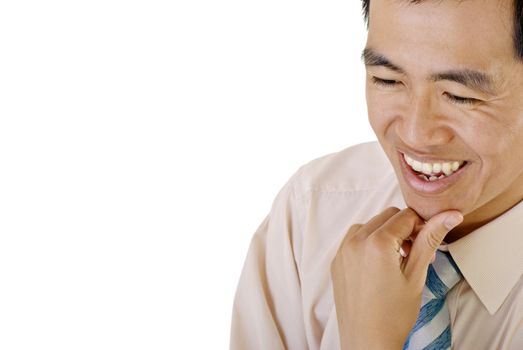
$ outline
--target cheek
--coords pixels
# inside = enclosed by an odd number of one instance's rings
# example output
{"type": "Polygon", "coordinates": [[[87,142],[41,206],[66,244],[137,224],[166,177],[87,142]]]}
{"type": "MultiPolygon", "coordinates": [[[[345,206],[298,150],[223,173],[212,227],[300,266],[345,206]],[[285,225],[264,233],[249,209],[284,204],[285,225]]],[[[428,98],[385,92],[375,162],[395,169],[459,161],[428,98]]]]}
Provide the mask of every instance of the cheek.
{"type": "Polygon", "coordinates": [[[456,129],[461,138],[478,157],[485,167],[490,167],[495,164],[499,166],[504,164],[508,161],[510,163],[519,156],[519,152],[513,152],[523,147],[523,130],[516,132],[505,123],[500,121],[495,115],[471,115],[466,118],[464,123],[460,123],[456,129]]]}
{"type": "Polygon", "coordinates": [[[463,141],[473,153],[476,169],[476,185],[482,187],[481,192],[492,196],[501,191],[509,184],[513,182],[520,175],[523,168],[523,160],[519,152],[514,152],[514,149],[523,149],[523,137],[518,137],[516,134],[508,132],[507,126],[497,122],[493,122],[493,118],[488,120],[484,119],[474,119],[470,118],[467,126],[463,126],[460,136],[463,141]]]}
{"type": "Polygon", "coordinates": [[[400,115],[398,111],[394,106],[387,102],[387,100],[378,96],[367,95],[367,99],[368,117],[369,123],[376,134],[378,136],[386,134],[388,129],[398,115],[400,115]]]}

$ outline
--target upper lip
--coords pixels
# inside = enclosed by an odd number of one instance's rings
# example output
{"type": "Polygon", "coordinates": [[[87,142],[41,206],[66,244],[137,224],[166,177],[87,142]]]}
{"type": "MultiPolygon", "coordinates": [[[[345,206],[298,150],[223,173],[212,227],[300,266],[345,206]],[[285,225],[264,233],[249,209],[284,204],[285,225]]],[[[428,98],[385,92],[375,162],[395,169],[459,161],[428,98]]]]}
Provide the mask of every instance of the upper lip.
{"type": "Polygon", "coordinates": [[[443,160],[442,158],[437,158],[425,155],[422,155],[416,152],[410,151],[411,150],[404,151],[400,149],[397,150],[403,155],[404,154],[405,154],[409,157],[420,162],[425,163],[452,163],[457,161],[458,162],[466,162],[466,160],[462,159],[454,159],[456,160],[447,159],[443,160]]]}

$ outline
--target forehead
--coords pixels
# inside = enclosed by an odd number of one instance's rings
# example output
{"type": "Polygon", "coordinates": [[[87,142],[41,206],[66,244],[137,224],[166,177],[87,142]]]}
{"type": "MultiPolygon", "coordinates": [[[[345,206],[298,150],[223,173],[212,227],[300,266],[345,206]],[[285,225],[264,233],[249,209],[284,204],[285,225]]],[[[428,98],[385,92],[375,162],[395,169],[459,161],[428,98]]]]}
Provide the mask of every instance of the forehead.
{"type": "Polygon", "coordinates": [[[514,55],[512,35],[513,31],[512,20],[513,16],[512,0],[425,0],[415,4],[409,0],[372,0],[370,4],[369,19],[368,45],[404,64],[415,67],[430,64],[432,69],[442,69],[459,66],[486,71],[496,74],[503,65],[514,59],[514,55]]]}

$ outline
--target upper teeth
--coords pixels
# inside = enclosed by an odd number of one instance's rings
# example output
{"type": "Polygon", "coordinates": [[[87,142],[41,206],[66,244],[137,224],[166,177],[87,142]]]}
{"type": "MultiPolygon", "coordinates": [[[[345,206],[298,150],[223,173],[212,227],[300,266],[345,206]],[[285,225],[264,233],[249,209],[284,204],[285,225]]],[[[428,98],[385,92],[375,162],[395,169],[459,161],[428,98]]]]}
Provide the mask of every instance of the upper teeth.
{"type": "Polygon", "coordinates": [[[459,168],[465,161],[459,161],[439,163],[425,163],[415,160],[404,154],[405,161],[416,171],[428,175],[435,175],[442,172],[447,176],[451,175],[454,172],[459,169],[459,168]]]}

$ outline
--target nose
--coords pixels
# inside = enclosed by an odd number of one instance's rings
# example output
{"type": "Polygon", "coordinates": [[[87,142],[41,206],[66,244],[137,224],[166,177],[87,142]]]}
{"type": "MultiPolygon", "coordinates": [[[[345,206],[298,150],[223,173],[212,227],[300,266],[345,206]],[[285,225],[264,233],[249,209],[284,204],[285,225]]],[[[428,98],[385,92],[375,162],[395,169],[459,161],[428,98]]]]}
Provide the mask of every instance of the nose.
{"type": "Polygon", "coordinates": [[[414,149],[422,151],[448,144],[453,139],[453,131],[444,123],[448,120],[438,109],[429,93],[414,95],[410,100],[409,106],[405,108],[400,123],[396,123],[396,130],[397,134],[403,143],[414,149]]]}

